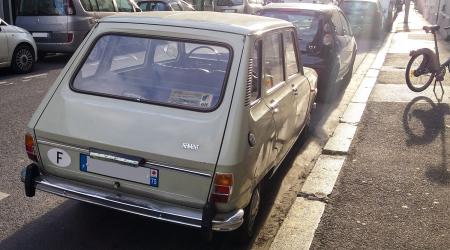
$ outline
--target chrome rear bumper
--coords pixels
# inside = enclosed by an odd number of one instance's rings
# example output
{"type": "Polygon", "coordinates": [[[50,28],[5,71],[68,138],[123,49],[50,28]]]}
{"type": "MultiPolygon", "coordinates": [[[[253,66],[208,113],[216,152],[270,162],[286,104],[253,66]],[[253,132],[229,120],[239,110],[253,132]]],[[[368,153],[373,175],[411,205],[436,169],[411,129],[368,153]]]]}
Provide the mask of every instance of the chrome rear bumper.
{"type": "MultiPolygon", "coordinates": [[[[202,209],[198,209],[179,206],[169,203],[144,198],[120,192],[115,190],[113,191],[53,176],[37,175],[34,179],[34,185],[36,189],[64,197],[102,206],[163,221],[175,223],[197,228],[202,228],[202,209]]],[[[243,208],[233,212],[224,214],[216,214],[212,221],[212,230],[217,231],[232,231],[240,227],[243,222],[244,213],[243,208]]],[[[25,183],[26,170],[21,171],[21,180],[25,183]]]]}

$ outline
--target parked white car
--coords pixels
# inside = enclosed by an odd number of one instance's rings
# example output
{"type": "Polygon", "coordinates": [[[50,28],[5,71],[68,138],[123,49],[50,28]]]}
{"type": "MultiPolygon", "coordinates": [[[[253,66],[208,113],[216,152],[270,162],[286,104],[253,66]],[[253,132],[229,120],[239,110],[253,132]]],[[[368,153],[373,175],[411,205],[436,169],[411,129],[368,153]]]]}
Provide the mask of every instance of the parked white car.
{"type": "Polygon", "coordinates": [[[9,67],[16,73],[28,73],[33,69],[34,65],[37,60],[37,48],[34,40],[30,33],[23,29],[13,25],[9,25],[4,21],[0,18],[0,68],[9,67]]]}

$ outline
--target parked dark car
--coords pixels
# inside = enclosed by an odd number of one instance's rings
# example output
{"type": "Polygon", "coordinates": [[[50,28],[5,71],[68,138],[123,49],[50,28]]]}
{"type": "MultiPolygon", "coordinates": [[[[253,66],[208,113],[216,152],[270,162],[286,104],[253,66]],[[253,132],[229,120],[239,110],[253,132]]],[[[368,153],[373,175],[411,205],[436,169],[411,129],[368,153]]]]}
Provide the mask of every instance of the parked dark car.
{"type": "Polygon", "coordinates": [[[184,1],[180,0],[145,0],[143,1],[138,1],[137,3],[140,9],[145,12],[146,11],[195,11],[195,10],[192,5],[184,1]]]}
{"type": "Polygon", "coordinates": [[[295,26],[301,38],[299,44],[302,55],[303,64],[314,69],[318,72],[319,78],[318,88],[320,101],[325,101],[330,94],[334,94],[336,82],[343,80],[348,83],[352,76],[353,66],[357,50],[357,45],[349,24],[343,12],[336,5],[309,4],[307,3],[275,3],[265,6],[260,15],[283,19],[292,22],[295,26]]]}
{"type": "Polygon", "coordinates": [[[390,25],[383,19],[383,11],[380,2],[377,0],[345,0],[341,5],[341,7],[347,17],[356,36],[361,36],[374,38],[378,38],[382,36],[384,30],[389,30],[386,26],[390,25]]]}

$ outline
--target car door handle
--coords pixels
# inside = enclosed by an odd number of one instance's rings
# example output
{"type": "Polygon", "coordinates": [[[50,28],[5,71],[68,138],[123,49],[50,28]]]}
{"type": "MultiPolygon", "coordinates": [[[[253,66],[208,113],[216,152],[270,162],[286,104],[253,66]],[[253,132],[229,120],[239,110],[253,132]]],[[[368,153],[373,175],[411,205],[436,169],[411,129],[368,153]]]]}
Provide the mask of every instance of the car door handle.
{"type": "Polygon", "coordinates": [[[293,91],[293,95],[298,95],[298,89],[297,88],[293,88],[292,91],[293,91]]]}
{"type": "Polygon", "coordinates": [[[278,113],[279,111],[279,103],[273,100],[272,99],[270,106],[269,104],[269,108],[275,113],[278,113]]]}

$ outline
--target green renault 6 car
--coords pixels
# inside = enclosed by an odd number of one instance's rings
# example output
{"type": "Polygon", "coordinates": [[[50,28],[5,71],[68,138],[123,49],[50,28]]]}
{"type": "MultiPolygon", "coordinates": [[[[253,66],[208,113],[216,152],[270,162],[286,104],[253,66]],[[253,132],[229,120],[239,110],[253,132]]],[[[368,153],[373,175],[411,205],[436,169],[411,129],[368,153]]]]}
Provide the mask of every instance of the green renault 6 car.
{"type": "Polygon", "coordinates": [[[97,23],[67,64],[32,117],[25,137],[26,151],[33,163],[24,168],[21,175],[27,196],[34,196],[36,189],[74,199],[156,219],[185,225],[201,229],[209,235],[214,231],[236,231],[243,237],[251,237],[260,202],[260,182],[274,173],[303,130],[308,127],[310,114],[316,95],[317,74],[311,69],[303,68],[298,48],[298,35],[294,26],[287,21],[257,16],[208,12],[151,12],[106,17],[97,23]]]}

